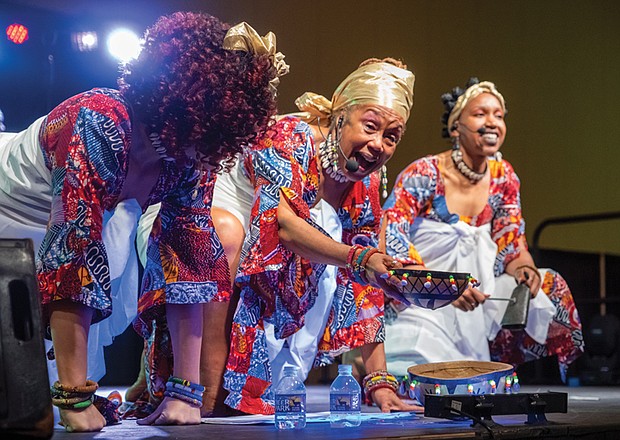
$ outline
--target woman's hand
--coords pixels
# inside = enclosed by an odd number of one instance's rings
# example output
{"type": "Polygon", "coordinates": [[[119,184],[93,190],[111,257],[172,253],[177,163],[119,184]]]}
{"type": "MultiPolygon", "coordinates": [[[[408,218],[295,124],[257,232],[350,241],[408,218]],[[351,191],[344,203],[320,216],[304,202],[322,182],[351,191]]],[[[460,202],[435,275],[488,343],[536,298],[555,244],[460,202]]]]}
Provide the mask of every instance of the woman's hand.
{"type": "Polygon", "coordinates": [[[388,296],[408,306],[412,304],[402,295],[402,288],[401,279],[394,275],[389,275],[389,270],[403,268],[402,264],[387,255],[380,253],[374,253],[369,259],[365,267],[366,277],[370,285],[383,290],[388,296]]]}
{"type": "Polygon", "coordinates": [[[380,388],[374,391],[373,390],[371,397],[374,403],[380,408],[382,412],[387,413],[394,411],[423,413],[425,409],[421,406],[408,404],[397,396],[397,395],[392,389],[384,388],[380,388]]]}
{"type": "Polygon", "coordinates": [[[465,312],[472,311],[481,304],[483,304],[490,295],[484,293],[474,287],[468,287],[459,298],[452,302],[453,306],[465,312]]]}
{"type": "Polygon", "coordinates": [[[514,275],[515,280],[519,284],[526,284],[531,292],[532,298],[536,297],[542,285],[542,279],[538,269],[533,266],[525,265],[516,268],[514,275]]]}

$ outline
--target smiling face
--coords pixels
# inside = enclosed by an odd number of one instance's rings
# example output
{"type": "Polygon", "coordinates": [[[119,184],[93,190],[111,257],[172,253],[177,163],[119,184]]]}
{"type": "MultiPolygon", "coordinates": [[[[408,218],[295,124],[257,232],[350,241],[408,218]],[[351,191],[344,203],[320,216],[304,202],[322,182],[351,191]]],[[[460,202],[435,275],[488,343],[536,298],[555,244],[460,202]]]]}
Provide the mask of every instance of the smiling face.
{"type": "Polygon", "coordinates": [[[469,156],[482,156],[487,157],[496,153],[500,148],[504,141],[506,133],[506,127],[504,118],[505,114],[503,109],[498,99],[493,95],[489,93],[482,93],[470,101],[463,110],[459,118],[455,123],[456,128],[450,133],[454,137],[459,137],[459,141],[461,146],[469,156]],[[485,130],[480,133],[479,130],[485,130]]]}
{"type": "Polygon", "coordinates": [[[346,158],[340,157],[340,167],[343,172],[350,180],[359,181],[371,173],[381,168],[392,156],[403,134],[405,126],[403,118],[388,108],[373,104],[355,106],[349,113],[347,120],[340,131],[342,135],[340,144],[343,152],[347,158],[355,158],[359,165],[358,171],[352,172],[345,169],[344,165],[346,158]]]}

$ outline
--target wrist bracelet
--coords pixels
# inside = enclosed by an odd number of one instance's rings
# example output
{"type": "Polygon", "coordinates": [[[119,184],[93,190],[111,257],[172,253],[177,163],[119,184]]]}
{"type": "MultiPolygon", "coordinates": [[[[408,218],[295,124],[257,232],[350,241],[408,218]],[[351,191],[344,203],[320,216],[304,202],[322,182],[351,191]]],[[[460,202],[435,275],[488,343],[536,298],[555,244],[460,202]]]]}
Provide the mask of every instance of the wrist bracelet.
{"type": "Polygon", "coordinates": [[[399,383],[395,377],[386,370],[378,370],[365,376],[363,380],[364,398],[365,401],[368,405],[372,405],[373,401],[372,394],[375,390],[382,388],[390,388],[395,393],[397,392],[399,383]]]}

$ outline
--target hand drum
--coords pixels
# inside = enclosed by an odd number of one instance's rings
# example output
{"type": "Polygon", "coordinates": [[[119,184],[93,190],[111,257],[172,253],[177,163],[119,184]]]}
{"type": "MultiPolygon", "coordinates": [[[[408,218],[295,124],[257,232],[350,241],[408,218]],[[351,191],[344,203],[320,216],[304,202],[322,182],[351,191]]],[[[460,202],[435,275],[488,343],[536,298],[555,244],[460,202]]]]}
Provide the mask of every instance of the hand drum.
{"type": "Polygon", "coordinates": [[[403,281],[402,294],[412,305],[433,310],[446,306],[458,298],[465,290],[474,279],[469,273],[449,272],[422,270],[400,269],[394,269],[389,272],[399,278],[403,281]]]}

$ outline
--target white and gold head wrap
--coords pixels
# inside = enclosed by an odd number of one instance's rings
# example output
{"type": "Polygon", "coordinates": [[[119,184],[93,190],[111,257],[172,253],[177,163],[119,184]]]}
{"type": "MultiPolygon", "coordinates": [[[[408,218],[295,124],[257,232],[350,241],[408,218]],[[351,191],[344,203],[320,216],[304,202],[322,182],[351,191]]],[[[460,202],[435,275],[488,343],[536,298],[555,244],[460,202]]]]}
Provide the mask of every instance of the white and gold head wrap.
{"type": "Polygon", "coordinates": [[[453,129],[455,121],[458,120],[463,110],[470,101],[482,93],[489,93],[496,97],[499,101],[503,111],[506,112],[505,101],[502,95],[498,91],[494,83],[488,81],[484,81],[473,85],[466,89],[466,91],[460,96],[458,98],[449,116],[447,125],[449,132],[453,129]]]}
{"type": "Polygon", "coordinates": [[[334,93],[331,101],[320,95],[310,92],[305,93],[295,101],[298,108],[305,113],[301,115],[302,119],[309,121],[319,118],[322,124],[328,124],[330,116],[349,106],[359,104],[377,104],[390,109],[402,117],[405,122],[408,120],[413,103],[415,75],[410,71],[386,62],[378,62],[361,66],[342,81],[334,93]]]}
{"type": "Polygon", "coordinates": [[[222,47],[227,50],[236,50],[243,51],[258,55],[268,55],[276,70],[276,76],[270,82],[270,87],[275,97],[280,81],[279,78],[289,72],[289,67],[284,60],[285,56],[280,52],[276,52],[276,35],[272,32],[268,32],[263,38],[247,22],[242,22],[230,28],[225,35],[222,47]]]}

